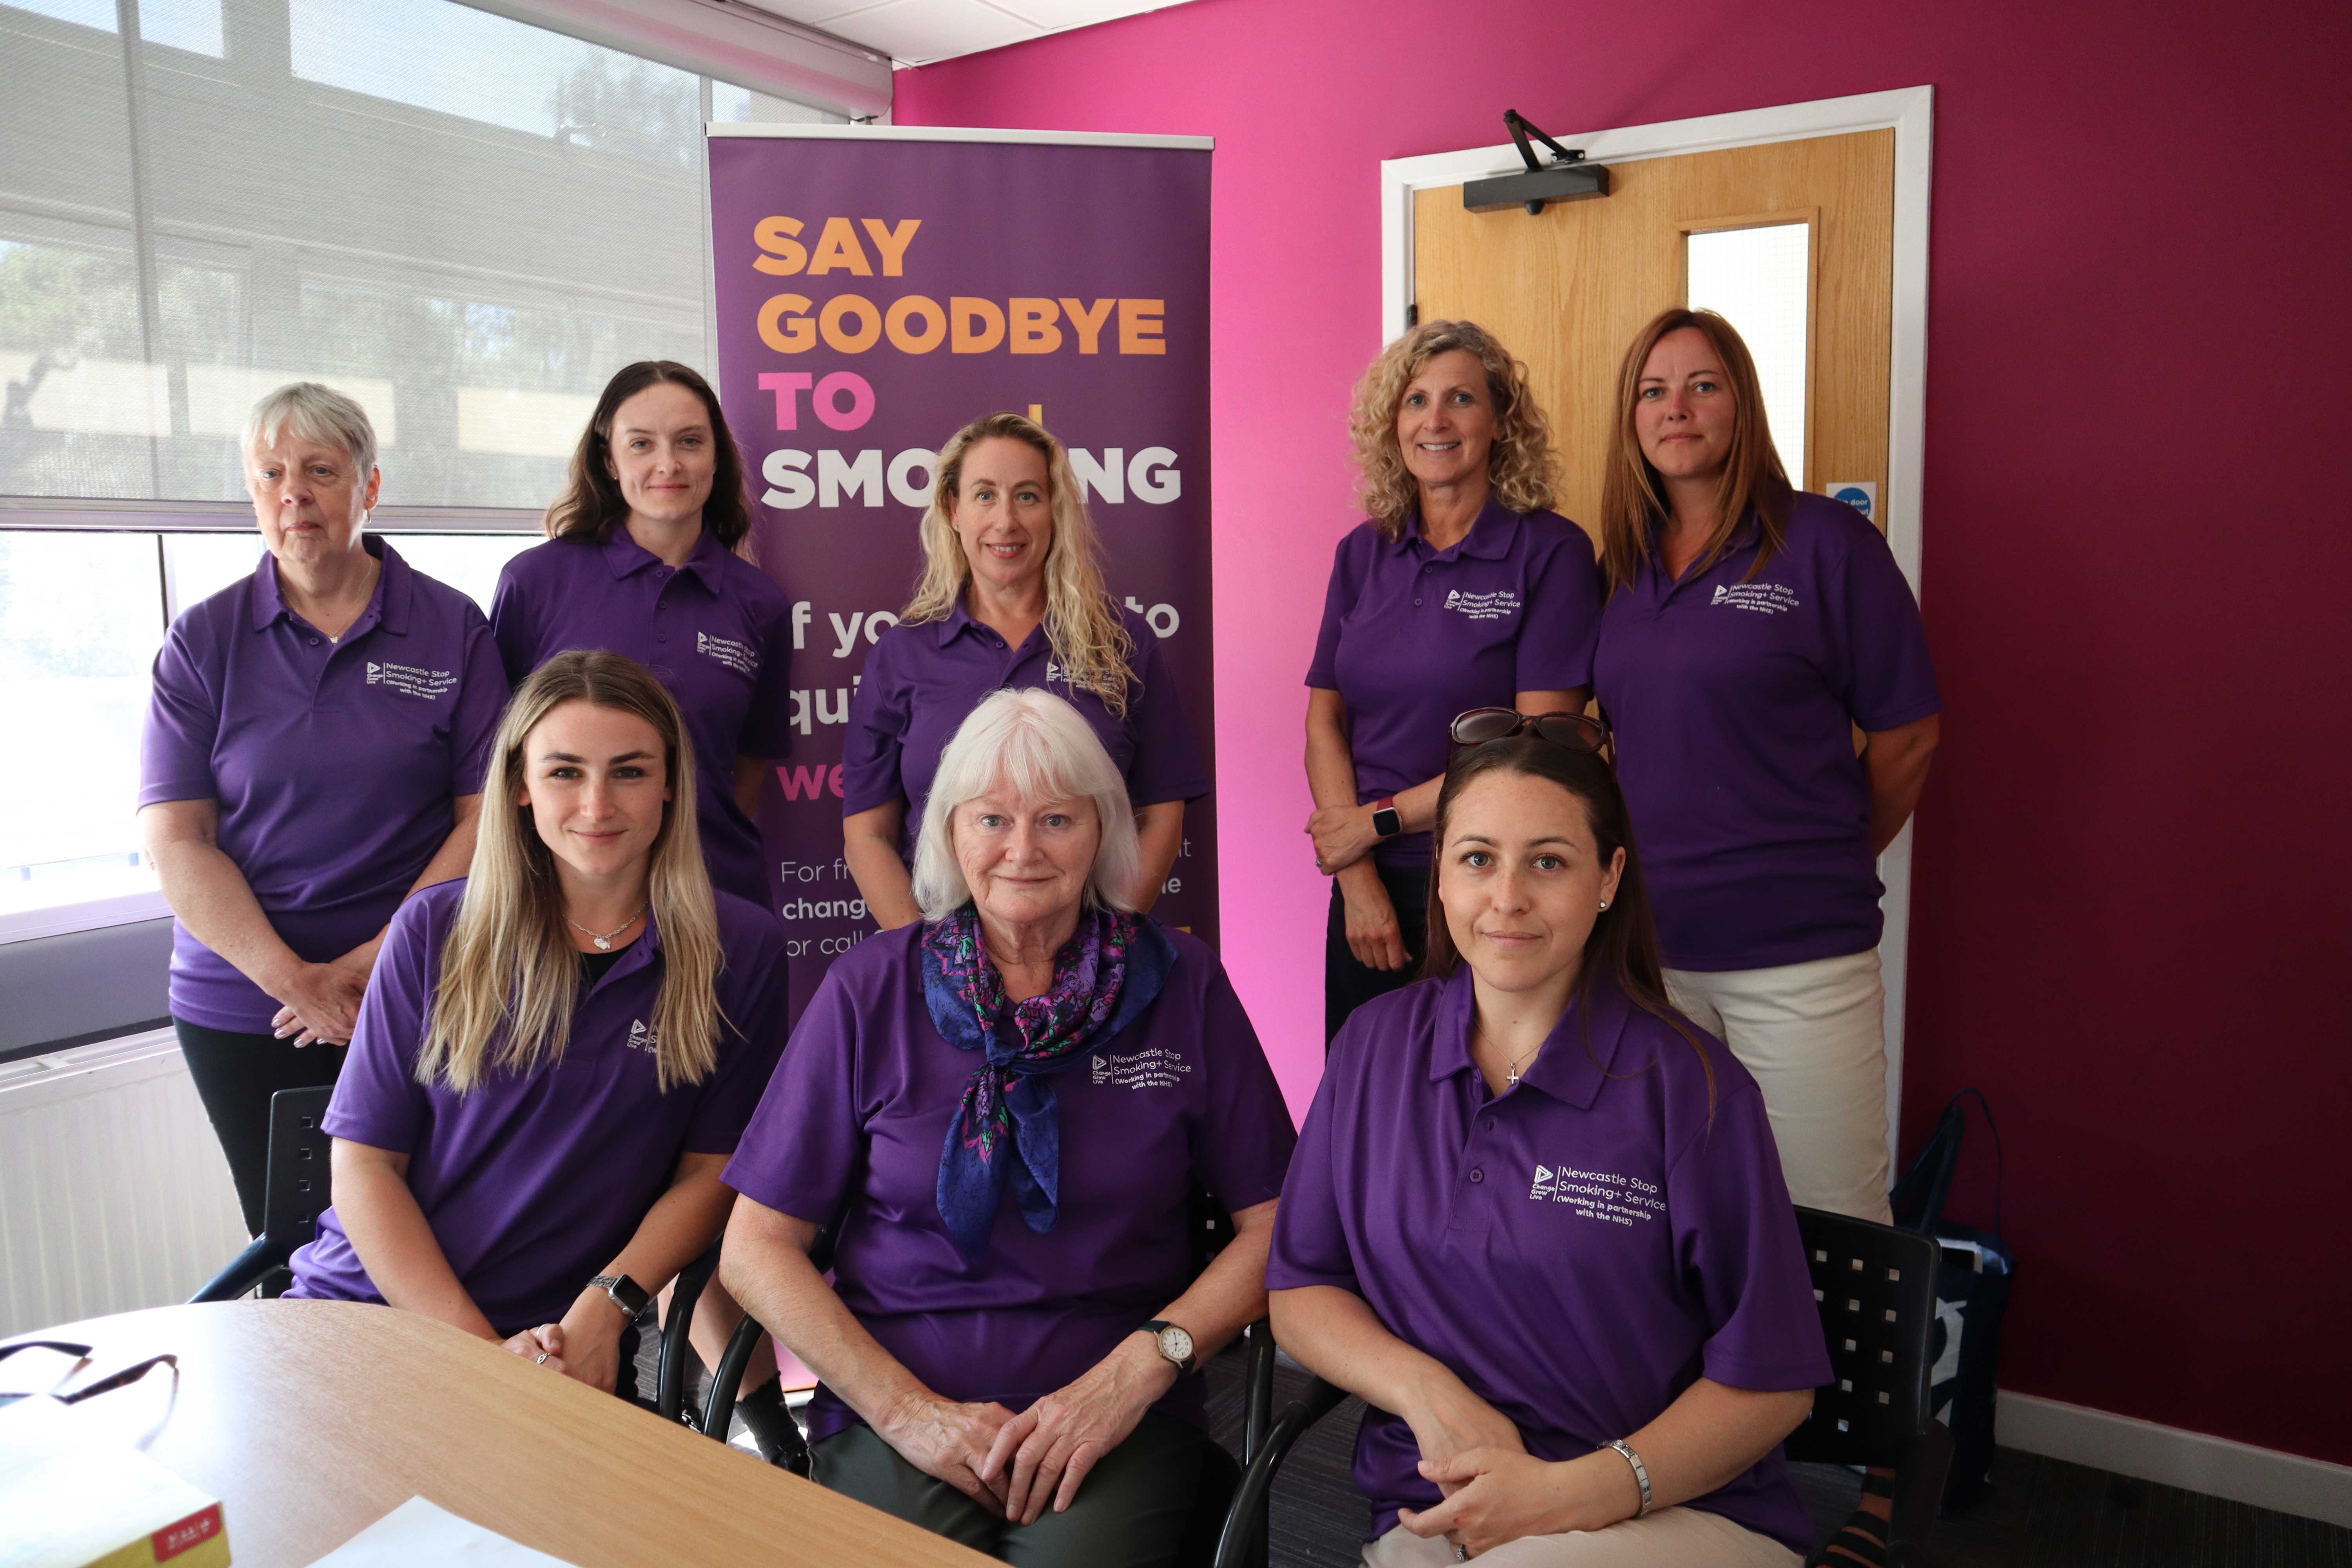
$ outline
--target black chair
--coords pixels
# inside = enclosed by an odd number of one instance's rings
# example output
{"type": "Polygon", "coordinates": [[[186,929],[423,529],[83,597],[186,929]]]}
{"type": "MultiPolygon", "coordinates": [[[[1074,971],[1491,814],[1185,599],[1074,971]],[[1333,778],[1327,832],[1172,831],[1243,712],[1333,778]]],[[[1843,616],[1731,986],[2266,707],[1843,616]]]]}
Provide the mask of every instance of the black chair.
{"type": "MultiPolygon", "coordinates": [[[[331,1140],[320,1125],[334,1090],[331,1086],[278,1090],[273,1094],[265,1190],[263,1234],[188,1300],[191,1304],[226,1302],[258,1290],[267,1298],[279,1295],[288,1280],[287,1265],[294,1252],[315,1237],[317,1217],[331,1202],[330,1166],[331,1140]]],[[[656,1397],[634,1401],[665,1417],[695,1425],[683,1412],[685,1374],[691,1352],[687,1337],[697,1299],[716,1268],[719,1248],[716,1243],[679,1274],[661,1331],[659,1369],[656,1397]]]]}
{"type": "Polygon", "coordinates": [[[191,1304],[226,1301],[260,1289],[265,1296],[276,1296],[283,1289],[286,1266],[293,1252],[314,1238],[317,1217],[330,1204],[330,1138],[320,1125],[333,1091],[328,1087],[281,1089],[272,1095],[265,1189],[263,1234],[190,1299],[191,1304]]]}
{"type": "MultiPolygon", "coordinates": [[[[1218,1543],[1234,1531],[1237,1497],[1245,1470],[1267,1441],[1276,1350],[1268,1322],[1261,1319],[1243,1330],[1247,1362],[1243,1456],[1238,1462],[1219,1443],[1206,1445],[1206,1467],[1196,1493],[1179,1561],[1189,1568],[1226,1564],[1218,1543]]],[[[681,1417],[709,1436],[727,1442],[741,1380],[763,1329],[748,1312],[732,1335],[712,1376],[700,1421],[681,1417]]],[[[1194,1205],[1196,1223],[1205,1235],[1194,1256],[1202,1268],[1232,1236],[1230,1222],[1221,1210],[1207,1210],[1200,1194],[1194,1205]]],[[[1255,1543],[1230,1560],[1234,1568],[1265,1568],[1268,1536],[1265,1489],[1260,1487],[1255,1505],[1255,1530],[1244,1531],[1255,1543]]],[[[796,1424],[785,1435],[787,1449],[781,1467],[806,1479],[811,1469],[809,1452],[796,1424]]],[[[831,1268],[833,1233],[828,1227],[810,1248],[811,1260],[822,1274],[831,1268]]]]}
{"type": "Polygon", "coordinates": [[[1894,1479],[1887,1559],[1890,1568],[1924,1565],[1954,1446],[1949,1431],[1931,1415],[1929,1383],[1939,1247],[1928,1235],[1800,1206],[1796,1212],[1834,1375],[1817,1394],[1811,1415],[1785,1442],[1790,1460],[1892,1468],[1894,1479]]]}
{"type": "MultiPolygon", "coordinates": [[[[1893,1468],[1895,1476],[1888,1568],[1927,1568],[1927,1545],[1953,1450],[1950,1434],[1931,1414],[1928,1402],[1929,1336],[1935,1321],[1936,1243],[1921,1234],[1801,1206],[1796,1212],[1834,1376],[1816,1393],[1812,1412],[1785,1442],[1786,1454],[1794,1460],[1893,1468]]],[[[1252,1568],[1264,1562],[1266,1501],[1276,1472],[1300,1436],[1347,1399],[1346,1392],[1318,1377],[1278,1415],[1250,1461],[1215,1560],[1215,1568],[1252,1568]]]]}

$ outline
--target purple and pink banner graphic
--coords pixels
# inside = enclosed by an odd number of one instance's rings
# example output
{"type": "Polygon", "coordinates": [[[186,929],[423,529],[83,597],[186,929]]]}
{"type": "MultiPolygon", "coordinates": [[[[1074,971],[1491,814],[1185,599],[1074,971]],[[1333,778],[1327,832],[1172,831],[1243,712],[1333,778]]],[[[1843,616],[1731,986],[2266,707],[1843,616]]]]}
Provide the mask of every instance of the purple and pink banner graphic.
{"type": "MultiPolygon", "coordinates": [[[[1066,446],[1104,545],[1108,590],[1151,626],[1204,757],[1213,770],[1208,387],[1210,143],[1178,138],[1071,139],[891,128],[714,126],[709,146],[721,399],[749,468],[759,562],[793,599],[793,748],[760,819],[769,871],[791,956],[795,1017],[832,960],[876,931],[842,857],[842,742],[867,652],[910,597],[919,569],[919,521],[929,499],[937,448],[968,421],[1001,408],[1033,414],[1066,446]]],[[[1154,914],[1216,942],[1214,798],[1188,807],[1181,852],[1154,914]]]]}

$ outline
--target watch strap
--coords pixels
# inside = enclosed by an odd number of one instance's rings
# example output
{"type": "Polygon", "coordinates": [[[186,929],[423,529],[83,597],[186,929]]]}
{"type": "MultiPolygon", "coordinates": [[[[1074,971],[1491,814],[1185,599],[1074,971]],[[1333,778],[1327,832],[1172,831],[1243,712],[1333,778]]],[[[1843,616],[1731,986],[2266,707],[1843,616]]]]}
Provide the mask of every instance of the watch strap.
{"type": "Polygon", "coordinates": [[[589,1281],[590,1288],[603,1289],[632,1322],[640,1321],[654,1309],[655,1301],[650,1292],[627,1275],[602,1275],[589,1281]]]}

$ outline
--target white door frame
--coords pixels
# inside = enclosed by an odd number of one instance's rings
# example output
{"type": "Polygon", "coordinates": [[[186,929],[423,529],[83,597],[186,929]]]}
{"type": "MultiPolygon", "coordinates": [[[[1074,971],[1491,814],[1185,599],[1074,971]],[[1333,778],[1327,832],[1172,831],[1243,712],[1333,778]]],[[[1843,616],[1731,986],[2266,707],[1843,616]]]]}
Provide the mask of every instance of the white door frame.
{"type": "MultiPolygon", "coordinates": [[[[1915,595],[1921,592],[1921,502],[1924,459],[1925,379],[1933,87],[1917,87],[1643,125],[1557,135],[1563,144],[1583,149],[1592,162],[1611,163],[1880,129],[1895,132],[1895,170],[1888,473],[1879,503],[1890,546],[1915,595]]],[[[1412,195],[1416,191],[1522,169],[1517,149],[1508,143],[1381,163],[1382,275],[1381,341],[1402,330],[1413,298],[1412,195]]],[[[1886,999],[1887,1095],[1889,1162],[1895,1156],[1899,1121],[1913,835],[1908,825],[1879,860],[1885,924],[1882,955],[1886,999]]]]}

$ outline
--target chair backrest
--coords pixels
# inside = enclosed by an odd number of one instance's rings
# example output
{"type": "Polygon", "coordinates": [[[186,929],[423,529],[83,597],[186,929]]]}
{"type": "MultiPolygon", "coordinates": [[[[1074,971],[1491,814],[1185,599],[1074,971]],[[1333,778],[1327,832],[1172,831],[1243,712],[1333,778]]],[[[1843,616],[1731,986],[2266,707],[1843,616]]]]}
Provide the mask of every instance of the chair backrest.
{"type": "Polygon", "coordinates": [[[1925,1430],[1929,1419],[1930,1338],[1936,1320],[1935,1281],[1940,1252],[1933,1239],[1918,1233],[1801,1206],[1796,1212],[1834,1378],[1817,1391],[1811,1414],[1785,1444],[1790,1458],[1821,1462],[1891,1465],[1906,1441],[1925,1430]]]}
{"type": "Polygon", "coordinates": [[[334,1089],[325,1087],[281,1089],[273,1094],[264,1202],[264,1233],[285,1258],[314,1238],[318,1215],[331,1202],[330,1162],[331,1138],[320,1126],[334,1089]]]}

